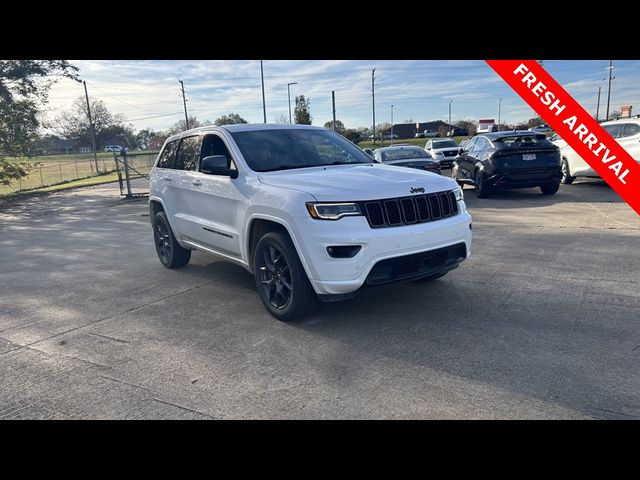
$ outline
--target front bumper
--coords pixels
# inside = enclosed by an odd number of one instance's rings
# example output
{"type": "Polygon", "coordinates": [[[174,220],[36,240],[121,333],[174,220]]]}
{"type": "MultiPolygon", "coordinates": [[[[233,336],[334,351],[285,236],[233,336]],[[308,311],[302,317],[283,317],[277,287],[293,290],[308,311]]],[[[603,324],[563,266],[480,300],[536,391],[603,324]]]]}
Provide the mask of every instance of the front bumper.
{"type": "MultiPolygon", "coordinates": [[[[308,218],[298,218],[296,229],[297,246],[301,259],[314,290],[320,295],[343,295],[353,292],[363,286],[374,266],[383,260],[428,252],[463,243],[466,259],[471,253],[471,218],[466,209],[463,202],[459,202],[459,214],[445,219],[418,224],[376,229],[370,227],[365,217],[346,217],[336,221],[321,221],[308,218]],[[328,246],[358,245],[362,248],[353,258],[332,258],[327,251],[328,246]]],[[[425,271],[419,271],[417,276],[424,276],[425,271]]],[[[441,269],[449,264],[435,267],[441,269]]],[[[425,268],[432,264],[426,262],[425,268]]]]}

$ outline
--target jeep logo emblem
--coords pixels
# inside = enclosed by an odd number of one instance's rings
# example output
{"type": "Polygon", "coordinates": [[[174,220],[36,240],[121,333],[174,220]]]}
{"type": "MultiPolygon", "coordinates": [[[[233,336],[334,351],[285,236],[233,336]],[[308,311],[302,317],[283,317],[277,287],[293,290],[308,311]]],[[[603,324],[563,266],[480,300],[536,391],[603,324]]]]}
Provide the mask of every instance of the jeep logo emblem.
{"type": "Polygon", "coordinates": [[[410,193],[425,193],[425,189],[422,187],[413,187],[410,189],[410,193]]]}

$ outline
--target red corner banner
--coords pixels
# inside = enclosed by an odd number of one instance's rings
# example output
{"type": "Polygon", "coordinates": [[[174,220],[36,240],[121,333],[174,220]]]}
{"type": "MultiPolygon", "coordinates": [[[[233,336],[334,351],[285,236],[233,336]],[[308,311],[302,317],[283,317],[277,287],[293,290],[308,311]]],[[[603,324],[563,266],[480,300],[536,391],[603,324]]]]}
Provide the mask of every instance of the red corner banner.
{"type": "Polygon", "coordinates": [[[488,64],[559,134],[636,212],[640,215],[640,166],[595,120],[589,113],[584,110],[535,60],[487,60],[488,64]]]}

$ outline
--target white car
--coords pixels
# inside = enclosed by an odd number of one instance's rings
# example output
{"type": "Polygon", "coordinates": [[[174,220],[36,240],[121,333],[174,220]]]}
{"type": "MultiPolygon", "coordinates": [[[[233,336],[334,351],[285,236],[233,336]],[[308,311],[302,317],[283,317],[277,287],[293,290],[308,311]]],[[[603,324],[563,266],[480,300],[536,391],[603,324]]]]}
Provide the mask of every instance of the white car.
{"type": "Polygon", "coordinates": [[[125,148],[119,145],[107,145],[104,150],[106,152],[119,152],[123,150],[127,151],[126,150],[125,148]]]}
{"type": "MultiPolygon", "coordinates": [[[[352,297],[361,287],[408,280],[433,280],[446,274],[471,254],[471,219],[463,200],[462,191],[453,179],[412,168],[400,168],[379,163],[341,135],[324,128],[299,125],[240,124],[200,127],[168,138],[150,173],[149,207],[156,251],[161,262],[167,268],[181,267],[189,262],[193,249],[238,264],[254,274],[256,288],[265,307],[273,316],[283,321],[298,318],[309,312],[316,299],[331,301],[352,297]]],[[[167,281],[180,281],[177,277],[167,275],[167,281]]]]}
{"type": "Polygon", "coordinates": [[[544,125],[540,125],[529,128],[528,130],[531,131],[539,133],[546,133],[554,131],[547,125],[543,124],[544,125]]]}
{"type": "MultiPolygon", "coordinates": [[[[637,117],[633,118],[627,118],[604,122],[601,125],[630,155],[633,159],[640,163],[640,118],[637,117]]],[[[600,178],[599,174],[591,168],[588,163],[584,161],[566,141],[559,139],[553,142],[560,150],[562,161],[562,183],[567,184],[571,184],[578,177],[583,177],[600,178]]]]}
{"type": "Polygon", "coordinates": [[[442,168],[450,168],[455,158],[458,154],[460,149],[459,145],[452,139],[434,139],[427,142],[424,149],[434,160],[439,162],[442,168]]]}
{"type": "Polygon", "coordinates": [[[415,138],[422,138],[439,137],[440,135],[437,131],[433,130],[423,130],[425,131],[421,132],[415,134],[415,138]]]}

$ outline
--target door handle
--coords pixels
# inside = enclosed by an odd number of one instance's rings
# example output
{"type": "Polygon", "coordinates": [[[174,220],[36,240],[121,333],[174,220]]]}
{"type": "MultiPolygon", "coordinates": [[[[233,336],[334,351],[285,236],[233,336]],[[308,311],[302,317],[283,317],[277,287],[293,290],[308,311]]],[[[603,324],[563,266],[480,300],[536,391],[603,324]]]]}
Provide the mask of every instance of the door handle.
{"type": "Polygon", "coordinates": [[[170,177],[164,177],[164,180],[168,182],[171,182],[172,180],[172,178],[170,177]]]}
{"type": "Polygon", "coordinates": [[[202,182],[198,180],[196,180],[191,183],[195,186],[201,186],[202,184],[202,182]]]}

